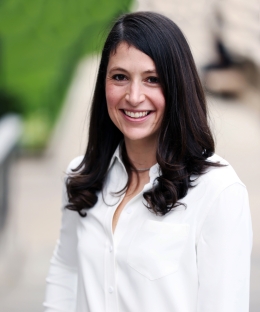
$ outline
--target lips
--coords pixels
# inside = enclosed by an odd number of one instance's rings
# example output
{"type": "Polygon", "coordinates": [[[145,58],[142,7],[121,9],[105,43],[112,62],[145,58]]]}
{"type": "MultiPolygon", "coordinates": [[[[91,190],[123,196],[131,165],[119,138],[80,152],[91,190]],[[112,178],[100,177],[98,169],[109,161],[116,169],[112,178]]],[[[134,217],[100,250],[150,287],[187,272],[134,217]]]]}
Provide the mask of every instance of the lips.
{"type": "Polygon", "coordinates": [[[136,112],[125,110],[123,110],[124,114],[129,117],[136,119],[145,117],[146,116],[151,112],[149,111],[142,111],[136,112]]]}

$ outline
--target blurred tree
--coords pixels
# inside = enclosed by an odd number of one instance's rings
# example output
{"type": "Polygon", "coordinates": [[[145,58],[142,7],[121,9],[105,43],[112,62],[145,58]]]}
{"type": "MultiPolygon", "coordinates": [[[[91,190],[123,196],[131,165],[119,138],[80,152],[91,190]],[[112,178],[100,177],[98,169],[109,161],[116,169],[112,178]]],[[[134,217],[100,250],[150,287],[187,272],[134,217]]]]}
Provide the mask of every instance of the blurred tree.
{"type": "Polygon", "coordinates": [[[120,14],[128,11],[132,0],[100,0],[96,1],[91,0],[0,0],[0,99],[1,103],[0,114],[10,111],[16,111],[23,114],[25,122],[25,128],[24,143],[27,147],[40,148],[44,146],[60,110],[66,90],[71,79],[75,66],[81,57],[88,53],[99,51],[102,44],[102,35],[112,20],[120,14]]]}

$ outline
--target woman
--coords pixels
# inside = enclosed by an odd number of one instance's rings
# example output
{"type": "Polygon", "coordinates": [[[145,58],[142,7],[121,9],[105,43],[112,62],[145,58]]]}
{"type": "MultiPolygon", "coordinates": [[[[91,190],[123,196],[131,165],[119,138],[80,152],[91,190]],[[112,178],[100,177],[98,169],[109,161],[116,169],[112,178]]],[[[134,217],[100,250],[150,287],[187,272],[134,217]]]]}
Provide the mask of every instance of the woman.
{"type": "Polygon", "coordinates": [[[250,255],[252,238],[250,215],[246,189],[230,165],[214,153],[214,142],[207,121],[207,110],[204,96],[189,47],[179,28],[169,19],[161,15],[149,12],[139,12],[125,15],[118,19],[108,36],[103,49],[92,106],[87,150],[85,156],[74,159],[69,166],[63,198],[63,215],[60,239],[55,250],[47,280],[48,284],[45,303],[46,311],[61,311],[94,312],[98,311],[143,312],[159,311],[168,312],[248,312],[250,255]]]}

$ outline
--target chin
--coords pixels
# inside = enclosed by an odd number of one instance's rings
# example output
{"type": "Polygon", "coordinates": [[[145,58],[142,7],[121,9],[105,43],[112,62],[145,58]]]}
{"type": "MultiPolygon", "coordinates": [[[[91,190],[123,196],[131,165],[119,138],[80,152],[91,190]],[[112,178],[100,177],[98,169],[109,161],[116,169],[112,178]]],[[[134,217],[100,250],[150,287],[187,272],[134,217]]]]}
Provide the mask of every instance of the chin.
{"type": "Polygon", "coordinates": [[[146,138],[140,137],[126,137],[125,135],[125,140],[135,142],[142,141],[146,140],[146,138]]]}
{"type": "Polygon", "coordinates": [[[125,140],[128,141],[137,142],[142,141],[147,142],[145,141],[149,142],[150,140],[150,142],[156,140],[157,136],[155,135],[141,135],[140,133],[136,134],[129,135],[129,133],[126,135],[125,133],[124,136],[125,140]]]}

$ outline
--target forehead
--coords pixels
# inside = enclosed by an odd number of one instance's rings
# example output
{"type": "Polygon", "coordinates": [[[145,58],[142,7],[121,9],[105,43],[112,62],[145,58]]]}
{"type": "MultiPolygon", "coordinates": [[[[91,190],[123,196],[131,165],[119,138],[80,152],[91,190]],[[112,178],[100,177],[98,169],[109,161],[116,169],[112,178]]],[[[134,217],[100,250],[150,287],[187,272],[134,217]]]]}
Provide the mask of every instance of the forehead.
{"type": "Polygon", "coordinates": [[[122,67],[122,68],[126,67],[126,69],[135,69],[139,68],[140,70],[144,69],[145,70],[155,70],[155,65],[152,59],[146,54],[139,50],[133,46],[125,42],[121,42],[116,48],[109,56],[108,69],[110,69],[116,66],[117,67],[122,67]]]}

